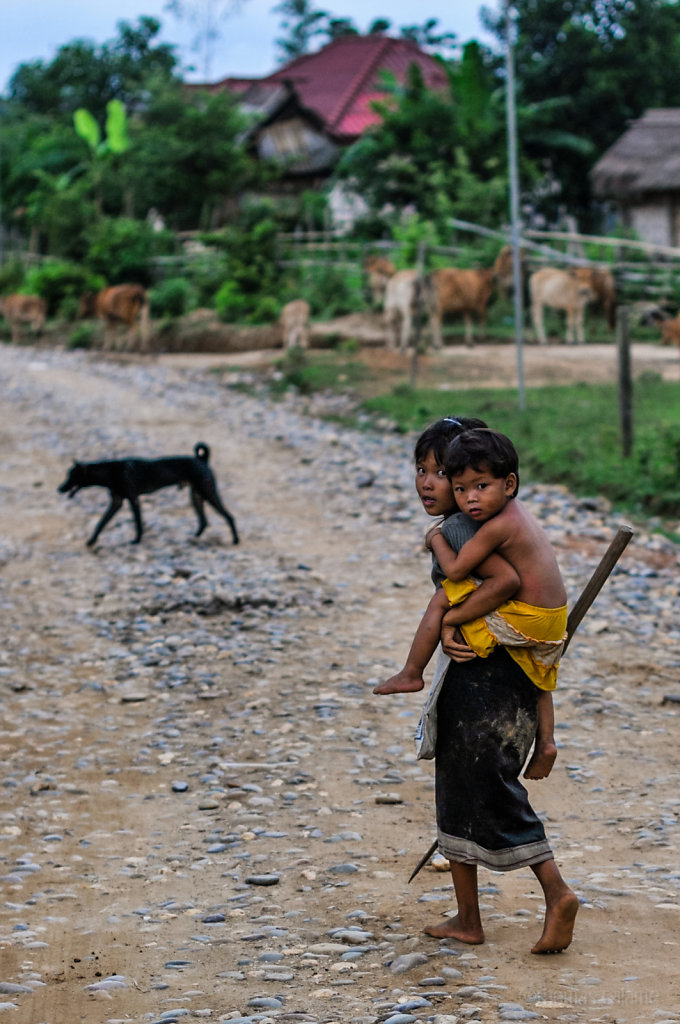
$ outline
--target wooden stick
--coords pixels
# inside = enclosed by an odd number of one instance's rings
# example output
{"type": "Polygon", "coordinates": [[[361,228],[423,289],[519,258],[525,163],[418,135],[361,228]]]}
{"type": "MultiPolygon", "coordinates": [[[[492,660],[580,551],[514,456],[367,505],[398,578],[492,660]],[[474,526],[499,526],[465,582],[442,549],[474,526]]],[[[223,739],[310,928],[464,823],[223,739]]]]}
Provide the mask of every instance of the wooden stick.
{"type": "Polygon", "coordinates": [[[593,603],[623,552],[633,536],[633,531],[630,527],[622,526],[618,530],[615,536],[587,584],[569,614],[567,622],[567,639],[561,656],[563,656],[576,629],[593,603]]]}
{"type": "MultiPolygon", "coordinates": [[[[563,657],[573,635],[597,596],[633,536],[634,532],[630,527],[622,526],[618,530],[588,582],[568,615],[567,624],[567,637],[562,653],[563,657]]],[[[434,840],[427,852],[421,858],[408,879],[410,883],[438,848],[438,840],[434,840]]]]}

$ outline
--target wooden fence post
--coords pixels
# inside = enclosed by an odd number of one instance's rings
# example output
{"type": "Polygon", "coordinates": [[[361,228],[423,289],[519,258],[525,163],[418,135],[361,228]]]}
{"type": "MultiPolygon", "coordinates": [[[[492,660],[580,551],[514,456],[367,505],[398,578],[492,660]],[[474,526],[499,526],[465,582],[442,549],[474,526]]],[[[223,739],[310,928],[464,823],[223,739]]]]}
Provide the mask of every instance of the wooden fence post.
{"type": "Polygon", "coordinates": [[[622,452],[623,458],[631,456],[633,442],[632,385],[629,322],[627,306],[618,306],[617,311],[618,378],[618,391],[622,452]]]}
{"type": "Polygon", "coordinates": [[[418,245],[416,290],[417,298],[415,305],[415,315],[412,320],[413,328],[413,346],[410,379],[411,387],[415,389],[417,382],[423,314],[424,310],[423,295],[423,280],[425,257],[425,243],[421,240],[418,245]]]}

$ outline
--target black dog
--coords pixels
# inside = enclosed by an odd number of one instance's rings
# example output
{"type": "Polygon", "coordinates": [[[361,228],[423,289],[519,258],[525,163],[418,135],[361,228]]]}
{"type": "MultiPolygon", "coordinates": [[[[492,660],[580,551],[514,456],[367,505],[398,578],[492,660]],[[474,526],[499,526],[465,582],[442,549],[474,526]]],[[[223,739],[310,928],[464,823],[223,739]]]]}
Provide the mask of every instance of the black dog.
{"type": "Polygon", "coordinates": [[[234,545],[239,539],[234,519],[224,506],[218,493],[214,476],[208,464],[210,450],[206,444],[199,443],[194,447],[195,456],[180,456],[160,458],[151,460],[134,458],[86,463],[75,462],[58,491],[73,497],[81,488],[96,486],[108,488],[111,501],[86,545],[93,546],[102,530],[118,511],[126,498],[130,502],[136,526],[136,536],[133,543],[140,543],[143,531],[139,495],[152,492],[168,486],[190,484],[192,502],[199,521],[196,537],[200,535],[208,524],[203,510],[205,500],[223,516],[231,528],[234,545]]]}

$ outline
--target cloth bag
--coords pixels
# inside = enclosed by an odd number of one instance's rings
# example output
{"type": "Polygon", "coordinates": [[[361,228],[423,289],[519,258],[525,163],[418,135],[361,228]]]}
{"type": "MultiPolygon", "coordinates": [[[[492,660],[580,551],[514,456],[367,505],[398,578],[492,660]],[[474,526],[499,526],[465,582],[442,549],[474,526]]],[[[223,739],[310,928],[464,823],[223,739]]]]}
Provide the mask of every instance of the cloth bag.
{"type": "Polygon", "coordinates": [[[418,759],[432,759],[435,755],[437,732],[437,700],[451,660],[443,651],[440,644],[437,650],[437,658],[433,677],[414,738],[416,747],[416,755],[418,759]]]}

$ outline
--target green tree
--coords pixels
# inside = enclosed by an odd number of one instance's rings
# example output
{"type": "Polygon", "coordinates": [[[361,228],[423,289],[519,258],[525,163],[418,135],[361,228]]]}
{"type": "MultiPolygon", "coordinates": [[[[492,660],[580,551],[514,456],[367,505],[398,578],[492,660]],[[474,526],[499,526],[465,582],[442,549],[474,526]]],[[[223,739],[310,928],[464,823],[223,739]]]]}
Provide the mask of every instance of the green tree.
{"type": "Polygon", "coordinates": [[[427,89],[418,65],[412,65],[403,85],[392,76],[384,76],[385,99],[373,105],[383,120],[374,129],[366,133],[344,154],[338,169],[338,177],[347,180],[375,212],[389,206],[398,212],[408,207],[415,209],[423,218],[437,222],[444,233],[447,218],[454,214],[479,219],[479,205],[469,203],[471,177],[479,181],[480,190],[494,182],[487,194],[494,199],[486,203],[485,218],[497,224],[507,211],[505,159],[506,145],[503,97],[492,67],[485,62],[484,54],[475,42],[465,47],[461,61],[454,65],[441,64],[448,74],[448,89],[444,94],[427,89]]]}
{"type": "MultiPolygon", "coordinates": [[[[527,154],[544,165],[561,184],[561,194],[555,198],[579,216],[584,227],[592,226],[593,211],[587,173],[599,156],[623,133],[630,119],[640,116],[649,107],[676,106],[680,104],[680,6],[667,0],[546,0],[515,0],[517,38],[514,50],[520,106],[535,113],[531,121],[521,124],[521,143],[527,154]]],[[[505,34],[503,15],[491,16],[487,10],[486,21],[502,41],[505,34]]]]}
{"type": "Polygon", "coordinates": [[[170,78],[174,76],[177,62],[173,47],[167,44],[155,44],[154,40],[160,29],[160,22],[150,17],[140,17],[136,26],[121,20],[118,24],[118,37],[100,46],[85,40],[77,39],[59,48],[54,59],[47,64],[42,60],[21,64],[10,80],[7,99],[18,104],[28,113],[70,117],[78,107],[88,109],[101,124],[106,116],[106,106],[113,99],[121,100],[128,112],[144,103],[146,85],[150,77],[159,76],[170,78]]]}
{"type": "Polygon", "coordinates": [[[147,109],[130,121],[130,133],[133,145],[125,161],[123,183],[132,193],[131,211],[137,216],[144,216],[151,206],[161,213],[169,227],[175,229],[212,228],[217,216],[237,207],[236,197],[249,185],[257,180],[258,169],[244,147],[243,138],[248,122],[234,98],[226,92],[214,94],[201,91],[184,92],[179,83],[166,83],[149,97],[147,109]]]}
{"type": "Polygon", "coordinates": [[[281,15],[281,25],[286,35],[276,40],[280,53],[280,61],[284,63],[303,55],[308,52],[314,39],[325,34],[328,16],[326,12],[314,8],[309,0],[282,0],[271,10],[281,15]]]}

